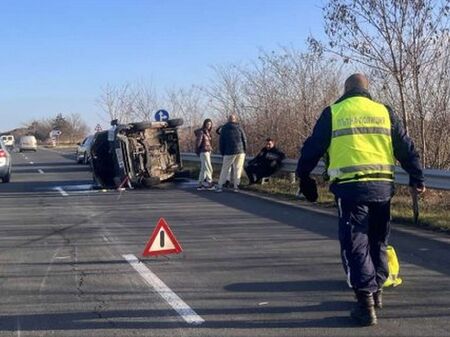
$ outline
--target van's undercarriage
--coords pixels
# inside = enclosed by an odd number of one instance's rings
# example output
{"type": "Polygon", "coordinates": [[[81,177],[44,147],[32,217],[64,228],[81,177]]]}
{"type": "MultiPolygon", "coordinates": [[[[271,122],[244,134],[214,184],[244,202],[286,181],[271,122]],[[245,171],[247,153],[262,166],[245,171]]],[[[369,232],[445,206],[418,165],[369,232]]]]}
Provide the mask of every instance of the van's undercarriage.
{"type": "Polygon", "coordinates": [[[99,185],[107,187],[119,187],[127,178],[132,186],[150,186],[172,178],[176,173],[182,169],[177,129],[166,122],[148,122],[146,123],[135,123],[127,125],[120,125],[113,129],[97,134],[91,149],[94,178],[99,185]]]}

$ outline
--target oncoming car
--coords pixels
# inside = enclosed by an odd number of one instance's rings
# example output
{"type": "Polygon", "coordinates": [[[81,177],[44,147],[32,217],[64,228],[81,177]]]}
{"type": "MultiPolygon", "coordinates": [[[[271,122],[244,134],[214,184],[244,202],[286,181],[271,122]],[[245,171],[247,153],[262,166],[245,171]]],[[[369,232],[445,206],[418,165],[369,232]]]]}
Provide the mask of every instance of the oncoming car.
{"type": "Polygon", "coordinates": [[[115,125],[109,130],[97,133],[91,146],[91,165],[95,183],[99,186],[107,188],[116,188],[128,184],[135,187],[148,187],[173,178],[182,171],[182,163],[180,153],[177,127],[183,124],[183,119],[172,119],[165,122],[145,122],[115,125]]]}

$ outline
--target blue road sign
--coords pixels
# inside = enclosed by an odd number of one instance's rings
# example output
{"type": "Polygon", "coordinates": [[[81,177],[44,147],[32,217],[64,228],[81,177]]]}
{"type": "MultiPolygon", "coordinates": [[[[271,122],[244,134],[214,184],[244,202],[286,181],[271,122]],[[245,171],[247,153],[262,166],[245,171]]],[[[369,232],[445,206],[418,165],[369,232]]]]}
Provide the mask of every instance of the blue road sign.
{"type": "Polygon", "coordinates": [[[155,113],[155,117],[154,115],[156,121],[167,121],[169,118],[169,114],[166,110],[160,109],[155,113]]]}

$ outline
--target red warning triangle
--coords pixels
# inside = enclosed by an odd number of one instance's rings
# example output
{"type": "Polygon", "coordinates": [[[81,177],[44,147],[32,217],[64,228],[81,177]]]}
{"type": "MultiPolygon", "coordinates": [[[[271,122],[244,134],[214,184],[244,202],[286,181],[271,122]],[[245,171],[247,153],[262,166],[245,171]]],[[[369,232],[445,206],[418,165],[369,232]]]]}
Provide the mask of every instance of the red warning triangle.
{"type": "Polygon", "coordinates": [[[164,218],[160,218],[142,254],[144,256],[148,256],[163,255],[182,252],[182,249],[180,245],[173,234],[164,218]]]}

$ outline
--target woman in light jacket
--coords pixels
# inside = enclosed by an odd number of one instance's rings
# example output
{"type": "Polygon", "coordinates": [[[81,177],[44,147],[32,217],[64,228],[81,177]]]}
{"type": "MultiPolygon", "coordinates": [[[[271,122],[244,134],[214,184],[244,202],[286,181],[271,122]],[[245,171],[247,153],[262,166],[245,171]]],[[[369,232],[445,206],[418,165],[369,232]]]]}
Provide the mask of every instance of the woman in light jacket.
{"type": "Polygon", "coordinates": [[[202,128],[195,130],[196,140],[196,152],[199,156],[201,161],[201,168],[199,176],[199,183],[197,189],[198,190],[213,189],[214,187],[212,180],[213,168],[211,162],[211,154],[212,150],[211,137],[212,123],[211,119],[205,119],[202,128]]]}

